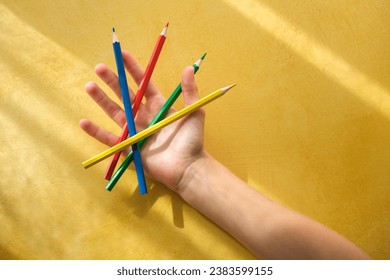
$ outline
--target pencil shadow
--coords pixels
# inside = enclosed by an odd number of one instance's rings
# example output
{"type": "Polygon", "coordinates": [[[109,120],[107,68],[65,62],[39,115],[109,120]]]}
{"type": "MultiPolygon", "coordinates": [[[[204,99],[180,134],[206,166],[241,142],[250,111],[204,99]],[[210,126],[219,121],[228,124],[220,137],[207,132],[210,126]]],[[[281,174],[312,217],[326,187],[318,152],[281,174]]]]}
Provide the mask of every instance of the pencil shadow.
{"type": "Polygon", "coordinates": [[[125,196],[121,197],[122,202],[132,209],[132,213],[138,217],[143,218],[148,215],[149,212],[158,200],[166,196],[170,197],[171,204],[172,210],[172,219],[173,225],[179,228],[184,228],[183,207],[183,200],[177,194],[166,187],[162,185],[151,180],[147,179],[148,193],[147,195],[141,195],[137,186],[129,196],[125,196]]]}
{"type": "MultiPolygon", "coordinates": [[[[138,231],[142,235],[148,234],[147,240],[148,244],[152,244],[157,248],[161,246],[161,243],[169,243],[182,244],[191,249],[186,252],[179,253],[180,259],[199,259],[206,260],[211,259],[207,251],[201,250],[196,245],[192,239],[185,235],[180,234],[180,231],[185,228],[183,210],[184,202],[177,194],[160,184],[147,179],[147,183],[149,192],[147,195],[140,195],[137,185],[130,185],[127,183],[120,182],[112,192],[120,192],[115,204],[104,203],[104,207],[108,209],[107,212],[133,231],[138,231]],[[167,215],[162,212],[153,211],[153,207],[161,200],[167,200],[171,200],[172,223],[161,223],[161,219],[167,215]],[[133,224],[129,223],[129,219],[134,216],[138,218],[146,223],[154,223],[157,229],[151,231],[141,227],[137,227],[133,224]],[[173,231],[178,232],[171,238],[167,237],[164,233],[173,231]],[[130,194],[117,189],[125,187],[133,190],[130,194]]],[[[243,250],[242,245],[235,241],[220,228],[205,218],[199,225],[203,230],[212,230],[216,236],[220,236],[221,246],[227,246],[227,244],[231,244],[239,250],[243,250]]],[[[168,259],[178,259],[175,252],[170,252],[168,259]]],[[[254,259],[254,256],[248,252],[244,259],[254,259]]],[[[126,259],[139,259],[139,257],[130,255],[126,259]]],[[[154,259],[152,256],[146,259],[154,259]]],[[[159,258],[165,259],[163,256],[159,258]]],[[[167,249],[170,247],[163,247],[167,249]]]]}

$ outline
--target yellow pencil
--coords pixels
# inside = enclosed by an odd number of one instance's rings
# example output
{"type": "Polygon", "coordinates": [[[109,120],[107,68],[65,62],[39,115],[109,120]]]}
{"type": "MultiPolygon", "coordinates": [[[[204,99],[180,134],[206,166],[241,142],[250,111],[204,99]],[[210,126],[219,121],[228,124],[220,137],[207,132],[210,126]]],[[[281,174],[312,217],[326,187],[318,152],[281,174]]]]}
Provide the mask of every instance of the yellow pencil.
{"type": "Polygon", "coordinates": [[[82,164],[84,168],[88,168],[112,155],[141,140],[153,134],[164,127],[174,122],[198,109],[218,98],[225,94],[230,89],[236,85],[234,84],[229,86],[219,89],[195,102],[152,126],[151,126],[131,137],[123,141],[101,153],[83,162],[82,164]]]}

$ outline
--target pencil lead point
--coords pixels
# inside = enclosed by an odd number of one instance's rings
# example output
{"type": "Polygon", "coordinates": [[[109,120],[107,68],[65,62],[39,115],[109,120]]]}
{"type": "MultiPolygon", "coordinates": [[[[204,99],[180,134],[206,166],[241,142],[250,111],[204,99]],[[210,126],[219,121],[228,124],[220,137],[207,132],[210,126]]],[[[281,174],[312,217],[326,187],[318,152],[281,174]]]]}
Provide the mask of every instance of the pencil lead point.
{"type": "Polygon", "coordinates": [[[207,53],[204,53],[203,56],[194,63],[197,67],[200,67],[203,61],[203,60],[205,57],[207,53]]]}
{"type": "Polygon", "coordinates": [[[166,36],[168,27],[169,26],[169,22],[167,22],[167,23],[163,29],[160,35],[162,36],[166,36]]]}
{"type": "Polygon", "coordinates": [[[222,90],[220,91],[224,91],[222,92],[225,93],[235,86],[237,85],[235,84],[233,84],[228,86],[220,89],[222,90]]]}
{"type": "Polygon", "coordinates": [[[112,27],[113,33],[113,42],[119,42],[119,40],[114,27],[113,29],[112,27]]]}

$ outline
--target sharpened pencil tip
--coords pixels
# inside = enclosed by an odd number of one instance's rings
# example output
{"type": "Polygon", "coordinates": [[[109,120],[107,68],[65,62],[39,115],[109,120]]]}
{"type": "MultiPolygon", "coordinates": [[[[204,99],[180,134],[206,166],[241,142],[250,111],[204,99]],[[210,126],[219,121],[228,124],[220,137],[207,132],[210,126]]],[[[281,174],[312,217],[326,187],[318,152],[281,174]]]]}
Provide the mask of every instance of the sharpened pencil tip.
{"type": "Polygon", "coordinates": [[[233,84],[226,87],[222,88],[221,87],[221,91],[224,93],[225,93],[235,86],[237,85],[235,84],[233,84]]]}
{"type": "Polygon", "coordinates": [[[168,25],[169,27],[169,22],[167,22],[167,23],[163,29],[160,35],[165,37],[167,33],[168,25]]]}
{"type": "Polygon", "coordinates": [[[207,53],[203,54],[203,55],[199,60],[195,62],[195,65],[198,67],[200,67],[203,61],[203,60],[205,57],[207,53]]]}
{"type": "Polygon", "coordinates": [[[115,42],[119,42],[119,40],[116,33],[115,28],[112,28],[113,32],[113,40],[114,44],[115,42]]]}

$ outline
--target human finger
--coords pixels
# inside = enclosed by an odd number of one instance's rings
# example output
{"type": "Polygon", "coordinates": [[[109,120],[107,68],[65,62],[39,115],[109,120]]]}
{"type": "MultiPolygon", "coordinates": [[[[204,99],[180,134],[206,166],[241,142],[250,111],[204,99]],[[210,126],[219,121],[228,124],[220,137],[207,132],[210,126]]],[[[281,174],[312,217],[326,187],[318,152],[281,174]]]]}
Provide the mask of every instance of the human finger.
{"type": "MultiPolygon", "coordinates": [[[[200,99],[199,98],[198,90],[194,75],[194,68],[190,66],[185,68],[182,77],[182,89],[184,101],[184,106],[188,106],[200,99]]],[[[193,112],[186,118],[186,122],[194,124],[196,127],[200,128],[204,126],[205,115],[205,111],[202,107],[193,112]]],[[[203,129],[199,129],[198,132],[200,136],[200,139],[203,139],[203,129]]]]}
{"type": "Polygon", "coordinates": [[[116,145],[118,140],[118,137],[112,133],[100,127],[91,121],[87,119],[81,119],[79,123],[80,128],[84,131],[89,135],[97,140],[102,143],[110,147],[116,145]]]}
{"type": "Polygon", "coordinates": [[[187,106],[193,103],[198,100],[199,100],[199,97],[198,90],[194,75],[194,68],[190,66],[189,66],[184,69],[184,71],[182,75],[182,89],[184,100],[184,105],[187,106]]]}
{"type": "MultiPolygon", "coordinates": [[[[139,65],[135,58],[129,52],[125,50],[122,51],[122,55],[124,62],[124,64],[126,69],[132,77],[135,83],[137,84],[138,88],[139,88],[144,77],[145,72],[143,68],[139,65]]],[[[145,98],[147,99],[154,96],[159,95],[159,93],[156,87],[153,83],[152,81],[149,81],[148,85],[144,94],[145,98]]]]}
{"type": "MultiPolygon", "coordinates": [[[[115,73],[104,64],[102,63],[96,65],[94,70],[95,72],[99,77],[101,79],[106,83],[115,94],[118,98],[119,100],[123,102],[122,97],[122,95],[119,82],[118,77],[115,73]]],[[[129,87],[129,93],[131,102],[133,102],[134,97],[135,95],[131,89],[129,87]]]]}
{"type": "Polygon", "coordinates": [[[98,85],[93,82],[88,82],[85,86],[85,90],[88,94],[103,110],[111,119],[121,127],[123,127],[126,122],[126,119],[125,114],[123,110],[118,104],[108,97],[105,93],[98,85]]]}

